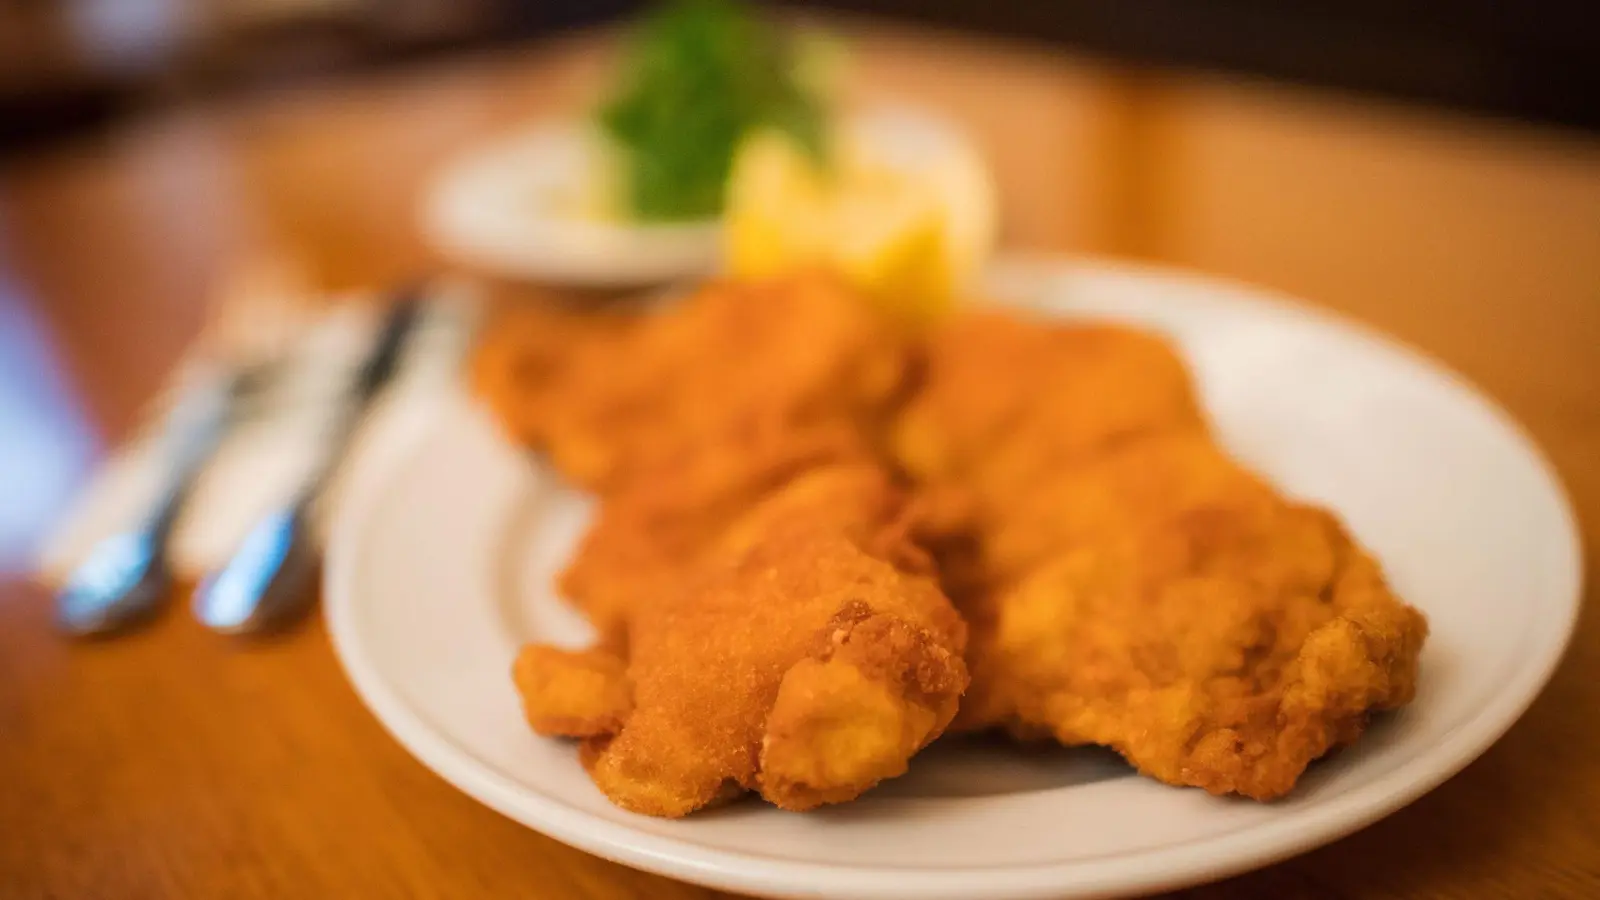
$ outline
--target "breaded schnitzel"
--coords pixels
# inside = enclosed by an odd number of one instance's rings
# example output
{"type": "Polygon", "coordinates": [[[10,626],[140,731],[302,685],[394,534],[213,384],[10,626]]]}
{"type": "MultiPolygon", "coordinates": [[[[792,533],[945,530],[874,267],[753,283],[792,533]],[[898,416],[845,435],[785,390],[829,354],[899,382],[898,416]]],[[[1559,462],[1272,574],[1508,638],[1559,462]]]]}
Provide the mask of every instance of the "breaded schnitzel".
{"type": "Polygon", "coordinates": [[[1154,334],[1109,324],[1070,324],[1033,318],[1021,313],[980,309],[960,313],[932,330],[924,344],[922,382],[893,425],[892,448],[896,459],[914,479],[926,484],[960,483],[984,497],[1007,502],[1025,491],[1038,475],[1069,465],[1118,441],[1150,431],[1203,425],[1187,372],[1173,348],[1154,334]]]}
{"type": "Polygon", "coordinates": [[[1062,743],[1110,746],[1147,774],[1169,783],[1268,800],[1288,793],[1311,760],[1360,736],[1371,711],[1393,709],[1410,702],[1415,690],[1418,657],[1428,630],[1423,616],[1390,593],[1373,561],[1354,545],[1331,515],[1316,508],[1283,503],[1251,508],[1199,508],[1157,525],[1098,535],[1051,558],[993,600],[993,624],[974,640],[972,692],[964,702],[963,719],[1004,724],[1023,736],[1051,735],[1062,743]]]}
{"type": "Polygon", "coordinates": [[[538,407],[538,426],[526,428],[559,471],[580,485],[607,494],[673,460],[712,450],[753,429],[801,430],[820,422],[844,422],[868,434],[903,389],[909,361],[909,343],[898,327],[880,317],[856,295],[828,277],[816,275],[765,282],[711,282],[668,310],[646,316],[621,334],[569,359],[555,374],[538,407]]]}
{"type": "Polygon", "coordinates": [[[726,531],[755,505],[810,468],[849,461],[868,462],[874,457],[856,428],[846,423],[831,422],[788,429],[750,432],[706,452],[656,466],[652,471],[606,497],[558,582],[563,596],[583,611],[601,634],[612,634],[622,628],[635,605],[654,602],[671,589],[717,545],[726,531]]]}
{"type": "Polygon", "coordinates": [[[1291,501],[1229,456],[1208,433],[1186,367],[1161,337],[1109,324],[1062,324],[994,310],[963,312],[932,329],[917,357],[907,338],[824,278],[762,284],[714,284],[672,311],[628,324],[526,339],[520,389],[529,397],[512,426],[570,477],[602,494],[600,514],[561,583],[604,636],[592,650],[523,649],[514,672],[529,723],[540,733],[577,738],[593,780],[616,804],[645,813],[675,817],[751,790],[791,810],[847,800],[905,769],[909,757],[949,727],[1112,747],[1142,771],[1165,782],[1267,800],[1288,792],[1312,759],[1358,738],[1371,714],[1411,700],[1427,621],[1390,592],[1377,566],[1329,512],[1291,501]],[[890,460],[916,483],[908,492],[884,466],[890,460]]]}
{"type": "Polygon", "coordinates": [[[841,465],[808,471],[756,506],[724,534],[721,548],[683,576],[680,587],[629,609],[624,648],[569,652],[526,647],[513,670],[530,724],[540,733],[582,738],[584,761],[597,785],[618,805],[638,812],[674,818],[749,790],[788,810],[851,800],[880,781],[903,773],[911,756],[945,729],[967,684],[964,624],[940,590],[927,558],[909,543],[908,507],[886,476],[871,466],[841,465]]]}
{"type": "Polygon", "coordinates": [[[517,297],[497,305],[485,327],[472,361],[471,377],[475,393],[484,399],[507,436],[520,446],[539,447],[546,443],[555,397],[567,369],[578,366],[578,359],[589,354],[614,355],[610,348],[640,320],[639,314],[616,311],[577,310],[540,297],[517,297]]]}
{"type": "Polygon", "coordinates": [[[1003,727],[1019,737],[1111,746],[1148,774],[1168,782],[1267,799],[1286,793],[1310,761],[1359,735],[1369,713],[1410,702],[1427,622],[1388,591],[1374,562],[1353,544],[1327,512],[1286,502],[1270,485],[1232,460],[1207,434],[1182,362],[1160,339],[1121,327],[1056,325],[998,313],[970,313],[947,322],[930,340],[923,384],[896,424],[894,446],[903,465],[925,481],[924,506],[943,580],[971,626],[968,660],[973,680],[954,727],[960,731],[1003,727]]]}

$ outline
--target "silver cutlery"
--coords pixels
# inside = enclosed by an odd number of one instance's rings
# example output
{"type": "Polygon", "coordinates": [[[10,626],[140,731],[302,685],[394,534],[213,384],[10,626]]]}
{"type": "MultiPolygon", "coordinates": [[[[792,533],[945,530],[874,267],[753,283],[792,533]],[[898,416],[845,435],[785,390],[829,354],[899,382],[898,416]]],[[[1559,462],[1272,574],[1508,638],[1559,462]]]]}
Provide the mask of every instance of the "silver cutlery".
{"type": "Polygon", "coordinates": [[[174,582],[166,551],[178,520],[193,487],[244,404],[266,378],[272,363],[262,363],[205,376],[178,400],[169,417],[163,437],[173,464],[151,512],[138,525],[99,541],[69,577],[56,597],[56,620],[59,630],[75,636],[102,636],[120,632],[149,620],[169,599],[174,582]]]}
{"type": "Polygon", "coordinates": [[[193,599],[193,612],[199,620],[213,630],[229,634],[250,633],[274,629],[297,620],[313,603],[319,562],[312,513],[324,485],[346,453],[369,407],[397,370],[402,351],[421,311],[419,290],[406,291],[390,311],[375,344],[346,392],[345,407],[336,418],[336,429],[312,475],[288,504],[271,512],[255,525],[233,556],[198,587],[193,599]]]}

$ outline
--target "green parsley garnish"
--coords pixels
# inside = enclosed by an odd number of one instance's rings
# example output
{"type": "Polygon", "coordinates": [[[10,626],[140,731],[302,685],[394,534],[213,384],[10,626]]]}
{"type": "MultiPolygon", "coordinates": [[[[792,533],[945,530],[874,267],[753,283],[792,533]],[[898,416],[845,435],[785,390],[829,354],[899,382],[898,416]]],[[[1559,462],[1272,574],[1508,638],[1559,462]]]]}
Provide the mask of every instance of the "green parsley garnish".
{"type": "Polygon", "coordinates": [[[761,126],[781,129],[820,156],[823,140],[823,114],[820,103],[798,79],[794,47],[777,32],[732,0],[672,0],[645,18],[627,47],[617,91],[599,110],[600,125],[622,150],[624,194],[632,214],[644,221],[690,220],[713,217],[722,212],[725,189],[736,149],[744,135],[761,126]]]}

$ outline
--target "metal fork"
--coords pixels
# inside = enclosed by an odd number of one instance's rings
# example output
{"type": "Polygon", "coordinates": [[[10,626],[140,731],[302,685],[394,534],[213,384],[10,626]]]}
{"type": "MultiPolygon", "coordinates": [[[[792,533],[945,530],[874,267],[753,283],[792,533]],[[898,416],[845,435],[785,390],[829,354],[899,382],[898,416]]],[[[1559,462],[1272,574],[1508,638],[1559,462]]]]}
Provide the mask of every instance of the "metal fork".
{"type": "Polygon", "coordinates": [[[268,362],[224,370],[206,377],[179,400],[170,417],[164,439],[171,444],[173,464],[152,511],[135,527],[100,541],[71,575],[56,597],[56,622],[61,631],[79,637],[104,636],[121,632],[151,619],[171,596],[173,578],[166,552],[180,515],[201,473],[246,403],[271,376],[275,363],[268,362]]]}

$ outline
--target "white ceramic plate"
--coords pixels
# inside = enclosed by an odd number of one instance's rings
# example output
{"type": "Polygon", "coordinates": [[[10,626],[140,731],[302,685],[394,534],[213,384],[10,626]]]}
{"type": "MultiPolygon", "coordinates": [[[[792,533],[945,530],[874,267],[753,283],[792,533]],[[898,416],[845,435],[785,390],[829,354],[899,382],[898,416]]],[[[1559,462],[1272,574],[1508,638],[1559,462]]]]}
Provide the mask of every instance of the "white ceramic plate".
{"type": "MultiPolygon", "coordinates": [[[[722,237],[720,220],[648,225],[575,215],[569,211],[588,202],[578,197],[583,185],[604,180],[605,144],[576,120],[545,121],[479,146],[447,165],[429,187],[419,212],[423,236],[446,256],[470,268],[512,279],[607,289],[647,287],[707,274],[720,263],[722,237]]],[[[993,188],[978,152],[959,128],[934,113],[909,106],[885,104],[850,115],[845,125],[883,161],[906,171],[917,172],[944,195],[953,208],[951,243],[959,254],[980,259],[990,251],[995,229],[993,188]]]]}
{"type": "Polygon", "coordinates": [[[1575,623],[1581,577],[1575,524],[1560,487],[1534,447],[1501,411],[1433,362],[1348,323],[1232,285],[1155,270],[1042,262],[1010,262],[993,273],[992,295],[1067,316],[1110,316],[1165,331],[1182,344],[1224,442],[1291,492],[1335,507],[1384,562],[1398,591],[1428,613],[1432,626],[1415,705],[1376,724],[1358,745],[1313,767],[1289,799],[1270,805],[1220,799],[1139,778],[1102,751],[1019,752],[996,742],[942,742],[918,757],[908,775],[853,803],[808,814],[785,813],[751,800],[675,822],[632,815],[609,804],[581,771],[572,747],[527,732],[508,673],[517,646],[530,639],[582,640],[584,628],[547,587],[587,514],[585,504],[499,439],[485,415],[461,397],[390,419],[373,439],[336,526],[327,566],[326,609],[337,651],[362,697],[398,740],[445,779],[501,813],[576,847],[630,865],[725,889],[787,897],[922,898],[1101,897],[1149,891],[1207,880],[1266,864],[1339,837],[1399,808],[1457,772],[1507,729],[1546,682],[1575,623]]]}
{"type": "Polygon", "coordinates": [[[602,166],[596,138],[575,121],[542,122],[474,149],[446,167],[429,189],[420,211],[423,235],[445,255],[470,267],[515,279],[598,288],[644,287],[709,272],[718,260],[721,230],[719,220],[675,224],[640,225],[562,214],[563,206],[582,202],[573,195],[602,166]]]}

